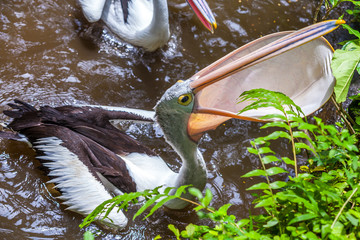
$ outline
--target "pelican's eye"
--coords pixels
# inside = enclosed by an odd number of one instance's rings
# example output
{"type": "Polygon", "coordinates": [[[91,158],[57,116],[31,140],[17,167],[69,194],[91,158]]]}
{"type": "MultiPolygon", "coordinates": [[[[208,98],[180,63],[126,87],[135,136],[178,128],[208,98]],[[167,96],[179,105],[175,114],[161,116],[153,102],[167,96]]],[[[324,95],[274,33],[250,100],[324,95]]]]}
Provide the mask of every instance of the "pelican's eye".
{"type": "Polygon", "coordinates": [[[192,95],[190,94],[185,94],[181,95],[178,99],[178,103],[185,106],[189,105],[192,101],[192,95]]]}

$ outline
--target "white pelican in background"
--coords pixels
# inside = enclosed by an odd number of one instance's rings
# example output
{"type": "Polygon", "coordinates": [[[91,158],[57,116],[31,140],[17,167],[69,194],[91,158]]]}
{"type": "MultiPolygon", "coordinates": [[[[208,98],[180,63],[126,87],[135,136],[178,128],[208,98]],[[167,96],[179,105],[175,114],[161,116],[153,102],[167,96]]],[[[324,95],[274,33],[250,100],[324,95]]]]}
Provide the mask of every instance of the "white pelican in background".
{"type": "MultiPolygon", "coordinates": [[[[12,129],[26,136],[36,150],[43,165],[48,168],[51,180],[62,193],[61,199],[68,209],[85,215],[89,214],[93,209],[104,201],[111,198],[111,194],[151,189],[158,186],[175,187],[190,184],[199,189],[203,189],[207,179],[206,164],[196,144],[205,131],[216,128],[219,124],[231,118],[255,120],[259,117],[274,111],[274,109],[261,109],[241,115],[236,113],[245,106],[237,103],[237,98],[243,91],[258,88],[280,91],[292,98],[306,114],[312,113],[328,100],[333,91],[334,79],[330,67],[333,50],[327,41],[321,36],[335,29],[343,20],[334,20],[316,24],[294,32],[281,32],[269,35],[254,41],[238,49],[199,72],[186,81],[179,81],[165,92],[155,107],[155,112],[133,109],[98,106],[64,106],[55,108],[47,106],[42,107],[38,110],[28,104],[18,101],[9,105],[15,110],[8,110],[3,113],[15,119],[8,125],[12,129]],[[153,152],[110,124],[111,119],[151,122],[156,121],[163,131],[166,140],[181,157],[182,165],[178,173],[172,171],[162,159],[153,152]]],[[[106,225],[122,229],[127,223],[127,217],[121,212],[112,211],[109,217],[113,221],[103,220],[106,225]]],[[[180,209],[186,206],[187,202],[176,199],[165,204],[169,209],[180,209]]],[[[11,138],[7,132],[0,132],[0,137],[11,138]]],[[[185,198],[193,198],[189,194],[185,194],[185,198]]]]}
{"type": "MultiPolygon", "coordinates": [[[[166,44],[170,37],[168,8],[167,4],[167,0],[79,0],[80,5],[85,16],[89,22],[96,22],[101,19],[108,26],[110,30],[124,40],[134,45],[143,47],[149,51],[153,51],[166,44]]],[[[212,32],[217,25],[213,15],[205,0],[186,0],[205,27],[212,32]]]]}

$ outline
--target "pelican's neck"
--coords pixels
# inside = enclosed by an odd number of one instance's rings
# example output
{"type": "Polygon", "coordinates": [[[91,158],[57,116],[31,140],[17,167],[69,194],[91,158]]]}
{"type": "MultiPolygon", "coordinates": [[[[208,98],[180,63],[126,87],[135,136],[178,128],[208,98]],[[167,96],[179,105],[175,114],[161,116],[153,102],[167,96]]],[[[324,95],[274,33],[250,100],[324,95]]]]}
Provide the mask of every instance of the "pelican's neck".
{"type": "MultiPolygon", "coordinates": [[[[155,117],[164,134],[165,139],[181,157],[182,165],[175,181],[171,181],[173,186],[177,188],[184,185],[191,185],[201,190],[205,187],[207,176],[207,171],[205,162],[198,148],[198,144],[190,139],[188,132],[188,126],[190,117],[194,107],[194,102],[182,104],[181,96],[188,96],[188,99],[192,99],[192,90],[190,86],[190,81],[182,81],[175,84],[167,90],[155,106],[155,117]]],[[[166,206],[173,209],[180,209],[185,207],[189,204],[183,200],[175,199],[166,203],[166,206]]],[[[194,197],[188,193],[182,195],[184,198],[193,199],[194,197]]]]}
{"type": "MultiPolygon", "coordinates": [[[[185,185],[190,185],[202,191],[205,186],[207,178],[207,171],[205,162],[202,155],[198,149],[197,144],[186,137],[181,143],[181,145],[173,147],[180,156],[182,160],[182,166],[180,169],[175,185],[176,188],[185,185]]],[[[181,209],[187,206],[188,204],[187,202],[177,199],[167,202],[166,206],[172,209],[181,209]]],[[[186,193],[181,196],[188,199],[193,199],[194,197],[188,193],[186,193]]],[[[173,193],[177,190],[175,189],[172,193],[173,193]]]]}

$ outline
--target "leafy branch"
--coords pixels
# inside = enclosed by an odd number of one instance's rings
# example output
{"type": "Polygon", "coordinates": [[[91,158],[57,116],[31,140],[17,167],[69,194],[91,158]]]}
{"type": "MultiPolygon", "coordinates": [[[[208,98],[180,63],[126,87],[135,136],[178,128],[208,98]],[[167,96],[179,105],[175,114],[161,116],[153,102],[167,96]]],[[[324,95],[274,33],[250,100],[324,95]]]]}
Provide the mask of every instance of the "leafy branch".
{"type": "MultiPolygon", "coordinates": [[[[109,213],[117,208],[117,211],[127,210],[130,204],[143,204],[140,208],[134,215],[132,219],[135,219],[149,209],[149,212],[143,219],[150,217],[153,213],[169,201],[176,198],[190,203],[194,205],[194,209],[197,213],[200,219],[208,218],[218,223],[214,230],[207,226],[198,226],[190,223],[185,230],[181,231],[171,224],[168,227],[179,240],[180,237],[191,238],[202,236],[217,236],[221,234],[229,233],[229,237],[235,234],[245,234],[241,228],[245,221],[235,222],[235,217],[227,214],[228,209],[232,204],[227,204],[221,207],[217,210],[210,206],[211,201],[213,197],[210,190],[206,188],[205,195],[202,195],[201,191],[195,188],[190,187],[190,185],[178,187],[174,195],[169,192],[175,188],[167,187],[162,194],[159,190],[160,186],[152,190],[147,190],[140,192],[127,193],[115,197],[106,201],[100,205],[89,215],[85,218],[80,226],[82,228],[87,226],[96,221],[101,221],[108,217],[109,213]],[[180,196],[187,191],[198,199],[198,202],[193,201],[180,196]],[[139,201],[139,198],[143,198],[143,201],[139,201]]],[[[92,239],[92,235],[90,232],[86,232],[86,239],[92,239]]]]}
{"type": "MultiPolygon", "coordinates": [[[[334,90],[335,97],[332,97],[332,101],[348,129],[353,133],[355,133],[354,126],[354,119],[346,112],[342,106],[342,104],[347,98],[351,81],[352,81],[355,71],[360,72],[360,32],[354,29],[347,24],[343,24],[342,27],[348,31],[350,35],[353,35],[354,39],[339,43],[344,46],[340,49],[335,50],[331,65],[333,74],[336,79],[334,90]]],[[[346,12],[353,17],[352,21],[360,21],[360,1],[352,0],[322,0],[320,4],[317,8],[314,15],[314,23],[317,22],[319,13],[323,6],[325,13],[321,20],[326,20],[334,9],[338,8],[340,4],[345,2],[352,3],[354,7],[353,9],[347,9],[346,12]]],[[[339,18],[342,19],[344,15],[339,18]]]]}
{"type": "Polygon", "coordinates": [[[104,202],[94,209],[83,221],[80,225],[81,228],[85,227],[91,224],[92,222],[106,219],[112,210],[113,212],[116,207],[118,211],[123,210],[127,211],[129,207],[129,204],[135,204],[139,203],[139,197],[144,199],[142,207],[135,214],[132,219],[136,219],[140,215],[145,212],[149,208],[152,206],[149,213],[143,218],[145,219],[152,215],[155,211],[161,207],[167,202],[176,198],[186,201],[193,204],[197,204],[197,203],[187,199],[180,197],[185,192],[189,185],[179,187],[176,191],[174,195],[170,195],[170,191],[175,188],[167,187],[163,192],[159,192],[160,186],[152,190],[147,190],[140,192],[136,192],[126,193],[117,196],[104,202]]]}
{"type": "Polygon", "coordinates": [[[238,113],[240,114],[246,111],[259,109],[264,108],[271,108],[275,109],[279,111],[279,113],[269,114],[265,116],[261,117],[261,119],[266,120],[279,120],[281,121],[270,122],[261,127],[261,129],[272,127],[278,127],[283,128],[288,132],[278,131],[274,132],[270,135],[266,137],[262,138],[258,138],[255,143],[257,145],[265,143],[266,141],[273,140],[280,138],[285,138],[291,141],[293,157],[293,163],[296,177],[298,174],[296,151],[297,148],[304,148],[311,151],[313,150],[303,143],[295,142],[295,137],[300,138],[304,138],[309,141],[312,141],[307,135],[302,132],[293,132],[293,128],[296,124],[293,120],[298,120],[302,121],[300,117],[305,117],[305,116],[300,107],[297,106],[292,100],[282,93],[278,92],[274,92],[269,90],[263,89],[252,89],[254,90],[247,91],[241,94],[239,98],[239,102],[252,102],[238,113]]]}
{"type": "MultiPolygon", "coordinates": [[[[350,41],[345,44],[342,49],[335,50],[331,65],[334,75],[337,81],[334,90],[336,97],[336,102],[340,103],[345,101],[349,90],[350,84],[353,78],[355,70],[360,74],[360,41],[359,39],[355,41],[350,41]]],[[[360,33],[357,32],[359,36],[360,38],[360,33]]]]}
{"type": "Polygon", "coordinates": [[[321,19],[321,21],[328,19],[331,12],[338,7],[339,7],[340,4],[345,2],[349,2],[353,3],[356,7],[359,7],[360,6],[360,2],[355,0],[322,0],[321,2],[316,9],[314,15],[313,21],[314,23],[318,22],[318,16],[323,6],[325,10],[324,16],[321,19]]]}
{"type": "Polygon", "coordinates": [[[259,238],[266,236],[270,237],[290,236],[303,239],[325,238],[344,237],[349,238],[353,235],[352,231],[359,226],[359,221],[355,220],[353,216],[358,216],[359,208],[349,208],[350,201],[358,196],[359,169],[357,164],[359,159],[355,136],[350,134],[346,129],[339,131],[332,125],[325,125],[321,119],[314,117],[316,124],[309,124],[306,119],[302,119],[303,114],[289,98],[283,94],[262,89],[245,92],[240,96],[241,101],[252,101],[245,110],[259,109],[266,107],[271,107],[279,110],[281,114],[269,115],[263,119],[272,120],[276,119],[282,121],[267,123],[260,128],[275,127],[283,130],[277,130],[266,136],[257,138],[251,142],[252,147],[247,149],[250,153],[258,155],[262,165],[262,169],[253,170],[242,177],[254,177],[261,176],[265,178],[267,182],[259,182],[246,190],[261,190],[262,194],[254,200],[255,208],[264,208],[267,214],[258,215],[253,217],[258,230],[259,238]],[[286,157],[278,157],[270,147],[270,142],[280,138],[285,138],[292,142],[293,157],[297,153],[296,149],[304,149],[313,153],[308,166],[301,168],[307,170],[307,173],[295,174],[295,177],[288,176],[288,181],[279,181],[271,182],[272,175],[287,173],[286,169],[271,166],[282,162],[291,165],[296,169],[297,162],[286,157]],[[295,138],[302,141],[296,143],[295,138]],[[353,227],[349,226],[349,219],[353,227]],[[309,135],[302,132],[307,131],[309,135]]]}

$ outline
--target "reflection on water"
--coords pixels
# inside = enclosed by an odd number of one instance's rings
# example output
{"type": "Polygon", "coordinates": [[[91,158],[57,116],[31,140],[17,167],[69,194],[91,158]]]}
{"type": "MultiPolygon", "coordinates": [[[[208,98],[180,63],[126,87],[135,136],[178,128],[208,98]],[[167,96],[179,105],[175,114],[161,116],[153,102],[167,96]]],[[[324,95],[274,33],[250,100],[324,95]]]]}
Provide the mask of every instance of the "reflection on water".
{"type": "MultiPolygon", "coordinates": [[[[172,36],[167,46],[153,53],[147,53],[116,38],[101,24],[87,24],[75,0],[20,0],[8,1],[0,2],[0,63],[0,111],[4,109],[6,103],[18,98],[37,106],[45,104],[54,105],[79,103],[124,106],[150,110],[166,89],[179,79],[186,79],[202,68],[236,48],[263,35],[284,30],[298,29],[311,23],[316,1],[276,0],[267,1],[259,0],[230,1],[226,0],[208,1],[218,20],[218,28],[214,34],[206,31],[182,0],[170,1],[169,5],[172,36]]],[[[0,238],[5,239],[80,239],[84,231],[77,228],[82,220],[81,216],[65,210],[56,200],[55,195],[49,193],[45,184],[47,178],[39,168],[34,153],[26,144],[0,140],[0,238]]],[[[229,211],[240,218],[246,216],[251,205],[251,195],[244,190],[252,184],[251,180],[239,177],[244,173],[259,166],[258,160],[246,151],[250,139],[260,135],[258,124],[233,120],[205,135],[200,144],[209,172],[208,188],[213,191],[215,208],[229,202],[233,204],[229,211]]],[[[102,235],[103,239],[150,239],[160,234],[165,238],[171,235],[166,225],[172,223],[181,227],[190,222],[197,222],[196,214],[188,210],[178,212],[168,211],[164,209],[145,221],[138,220],[131,222],[125,231],[117,235],[106,231],[102,235]]],[[[179,169],[179,159],[174,152],[163,140],[161,135],[151,126],[130,126],[128,132],[148,145],[168,161],[173,169],[179,169]]],[[[279,144],[278,151],[287,152],[287,144],[279,144]]],[[[136,211],[135,207],[129,210],[129,216],[136,211]]],[[[0,122],[10,120],[1,115],[0,122]]],[[[96,229],[96,224],[90,227],[96,229]]]]}

